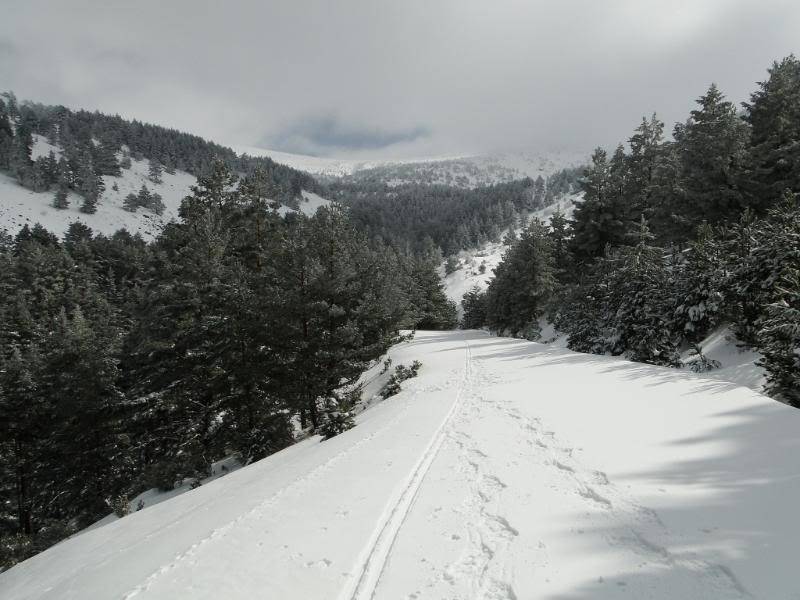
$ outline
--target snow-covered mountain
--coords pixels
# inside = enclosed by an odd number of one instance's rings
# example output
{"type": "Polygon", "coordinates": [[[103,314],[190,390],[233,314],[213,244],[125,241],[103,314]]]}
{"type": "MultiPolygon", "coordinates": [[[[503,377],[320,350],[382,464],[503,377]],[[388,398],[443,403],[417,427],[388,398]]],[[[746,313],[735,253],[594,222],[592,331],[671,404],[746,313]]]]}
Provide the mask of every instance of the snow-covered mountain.
{"type": "Polygon", "coordinates": [[[800,495],[800,471],[793,451],[800,419],[797,411],[745,388],[678,371],[473,332],[418,332],[415,339],[390,351],[395,364],[422,360],[420,376],[404,383],[404,391],[359,415],[357,427],[323,443],[316,436],[189,492],[63,542],[0,575],[0,597],[18,600],[225,598],[338,599],[620,599],[687,600],[790,599],[800,595],[794,557],[800,526],[795,514],[800,495]]]}
{"type": "Polygon", "coordinates": [[[406,183],[438,184],[469,188],[516,180],[526,177],[545,177],[564,168],[581,166],[588,163],[588,154],[569,152],[542,152],[452,156],[383,160],[369,160],[341,159],[307,156],[254,147],[234,146],[235,151],[253,156],[267,156],[280,163],[308,172],[326,179],[339,178],[354,181],[384,181],[395,184],[406,183]]]}
{"type": "MultiPolygon", "coordinates": [[[[91,227],[94,232],[109,235],[122,228],[148,239],[154,238],[167,222],[178,219],[178,209],[183,198],[190,193],[190,187],[195,184],[196,178],[191,174],[178,170],[173,174],[163,172],[160,183],[155,183],[149,179],[149,160],[131,160],[131,169],[123,169],[121,177],[103,176],[105,189],[99,202],[97,212],[93,214],[82,213],[79,209],[84,199],[73,192],[69,192],[69,208],[60,210],[52,206],[54,191],[37,193],[24,188],[8,175],[0,173],[0,229],[6,229],[13,235],[26,224],[31,226],[38,222],[51,232],[59,234],[65,232],[71,222],[79,221],[91,227]],[[144,184],[152,192],[161,194],[165,208],[161,216],[142,207],[131,213],[123,209],[124,198],[131,193],[137,193],[144,184]]],[[[303,191],[299,209],[310,214],[329,202],[313,192],[303,191]]],[[[58,159],[61,154],[61,149],[48,143],[44,137],[34,134],[33,159],[53,151],[58,159]]],[[[286,212],[293,210],[285,207],[280,210],[286,212]]]]}

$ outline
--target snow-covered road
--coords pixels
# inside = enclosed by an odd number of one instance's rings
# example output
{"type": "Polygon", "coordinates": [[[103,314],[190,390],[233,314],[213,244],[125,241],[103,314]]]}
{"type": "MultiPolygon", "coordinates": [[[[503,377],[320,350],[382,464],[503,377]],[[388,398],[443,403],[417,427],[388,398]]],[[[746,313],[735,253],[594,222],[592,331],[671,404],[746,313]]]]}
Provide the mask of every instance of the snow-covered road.
{"type": "Polygon", "coordinates": [[[419,377],[404,383],[404,392],[361,414],[358,427],[326,442],[313,438],[191,492],[76,537],[0,575],[0,597],[78,599],[268,598],[283,599],[597,599],[628,598],[679,599],[798,598],[800,591],[793,560],[800,524],[794,515],[800,502],[799,413],[746,389],[680,372],[471,332],[418,332],[415,339],[392,350],[394,364],[423,361],[419,377]]]}

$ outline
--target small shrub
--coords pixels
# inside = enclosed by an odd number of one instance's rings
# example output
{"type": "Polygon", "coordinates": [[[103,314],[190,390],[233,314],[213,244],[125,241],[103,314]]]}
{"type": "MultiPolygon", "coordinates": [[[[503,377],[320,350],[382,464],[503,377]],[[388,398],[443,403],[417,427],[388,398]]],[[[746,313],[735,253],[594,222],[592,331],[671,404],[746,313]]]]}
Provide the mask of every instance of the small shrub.
{"type": "Polygon", "coordinates": [[[130,510],[129,501],[127,494],[122,494],[112,499],[111,506],[114,512],[117,517],[121,518],[129,514],[130,510]]]}
{"type": "Polygon", "coordinates": [[[334,395],[326,400],[321,414],[322,422],[319,428],[319,432],[325,441],[355,426],[354,415],[355,417],[355,407],[361,396],[361,385],[341,395],[334,395]]]}
{"type": "Polygon", "coordinates": [[[409,368],[402,365],[398,365],[387,383],[381,391],[381,398],[386,399],[401,392],[401,383],[406,380],[417,376],[419,370],[422,365],[420,361],[414,361],[409,368]]]}

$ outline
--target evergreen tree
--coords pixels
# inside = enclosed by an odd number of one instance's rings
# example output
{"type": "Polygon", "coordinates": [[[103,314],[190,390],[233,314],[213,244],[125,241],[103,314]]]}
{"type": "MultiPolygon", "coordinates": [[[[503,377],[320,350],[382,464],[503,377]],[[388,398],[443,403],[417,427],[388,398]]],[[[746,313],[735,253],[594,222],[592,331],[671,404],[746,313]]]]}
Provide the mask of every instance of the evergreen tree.
{"type": "Polygon", "coordinates": [[[759,83],[759,89],[751,95],[750,102],[744,104],[746,121],[750,124],[752,149],[747,170],[743,177],[749,206],[758,213],[762,214],[779,200],[785,189],[800,193],[800,61],[793,54],[777,62],[772,63],[767,80],[759,83]]]}
{"type": "Polygon", "coordinates": [[[123,209],[129,212],[135,212],[140,205],[139,196],[133,193],[129,193],[123,200],[123,209]]]}
{"type": "Polygon", "coordinates": [[[9,169],[11,165],[11,159],[14,146],[14,134],[5,102],[0,98],[0,169],[9,169]]]}
{"type": "Polygon", "coordinates": [[[676,266],[677,277],[675,293],[678,305],[675,311],[676,329],[691,343],[699,343],[721,321],[723,310],[723,288],[721,266],[723,262],[719,246],[714,239],[712,230],[707,224],[700,228],[697,239],[689,246],[684,263],[676,266]]]}
{"type": "Polygon", "coordinates": [[[533,210],[539,210],[545,206],[546,189],[545,182],[540,174],[535,181],[532,192],[532,206],[533,210]]]}
{"type": "Polygon", "coordinates": [[[469,291],[465,293],[461,301],[461,305],[463,310],[463,315],[461,325],[462,329],[480,329],[486,324],[486,300],[485,293],[477,286],[473,286],[469,291]]]}
{"type": "Polygon", "coordinates": [[[157,159],[150,159],[149,164],[148,177],[151,182],[155,184],[159,184],[162,183],[162,178],[163,168],[161,162],[157,159]]]}
{"type": "Polygon", "coordinates": [[[498,266],[486,292],[486,320],[489,327],[498,332],[507,332],[514,336],[537,339],[539,330],[538,319],[544,314],[546,304],[555,287],[554,270],[551,242],[547,229],[538,219],[533,219],[529,225],[522,233],[518,242],[507,250],[498,266]]]}
{"type": "Polygon", "coordinates": [[[697,100],[699,108],[693,110],[687,123],[676,131],[675,137],[681,164],[681,178],[684,195],[681,213],[697,225],[703,221],[714,225],[733,218],[744,209],[743,198],[738,183],[741,167],[745,157],[747,137],[747,127],[737,114],[732,103],[726,101],[716,85],[712,84],[705,95],[697,100]]]}
{"type": "MultiPolygon", "coordinates": [[[[766,313],[758,334],[758,347],[763,357],[760,363],[767,372],[765,389],[768,394],[800,409],[800,257],[795,257],[794,263],[786,269],[787,273],[781,281],[777,282],[777,289],[780,299],[766,307],[766,313]]],[[[800,243],[800,239],[794,239],[796,244],[800,243]]]]}
{"type": "Polygon", "coordinates": [[[68,188],[63,185],[59,185],[55,193],[52,205],[55,208],[60,209],[64,209],[68,208],[69,204],[68,197],[68,188]]]}
{"type": "Polygon", "coordinates": [[[584,196],[583,201],[576,205],[572,223],[573,235],[570,245],[570,250],[579,264],[587,264],[602,256],[608,246],[618,246],[628,242],[630,208],[621,194],[625,181],[625,158],[620,147],[615,153],[613,163],[609,163],[606,152],[599,147],[593,154],[592,165],[586,172],[582,185],[584,196]]]}
{"type": "Polygon", "coordinates": [[[90,154],[85,152],[79,157],[77,176],[79,193],[84,197],[84,201],[80,208],[81,212],[92,214],[96,212],[99,199],[104,189],[104,184],[102,178],[96,174],[94,168],[90,154]]]}
{"type": "Polygon", "coordinates": [[[110,142],[102,142],[102,143],[90,146],[93,150],[92,155],[93,163],[95,171],[98,175],[106,175],[118,177],[122,175],[120,165],[116,157],[116,149],[110,142]]]}

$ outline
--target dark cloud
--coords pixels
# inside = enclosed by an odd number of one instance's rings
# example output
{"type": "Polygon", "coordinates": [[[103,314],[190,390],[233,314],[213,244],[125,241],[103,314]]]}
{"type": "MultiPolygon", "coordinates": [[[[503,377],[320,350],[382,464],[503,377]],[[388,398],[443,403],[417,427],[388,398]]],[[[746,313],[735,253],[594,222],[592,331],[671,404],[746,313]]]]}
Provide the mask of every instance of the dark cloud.
{"type": "Polygon", "coordinates": [[[332,115],[305,117],[301,118],[274,134],[265,136],[260,143],[265,147],[290,152],[314,155],[328,155],[332,152],[350,151],[381,150],[402,143],[412,143],[430,134],[429,128],[420,126],[410,129],[392,131],[376,128],[367,128],[355,123],[349,124],[332,115]]]}
{"type": "Polygon", "coordinates": [[[19,97],[117,113],[190,131],[229,144],[253,145],[263,141],[318,154],[374,156],[415,156],[505,150],[585,149],[626,139],[643,114],[657,111],[669,126],[686,118],[694,100],[714,80],[732,101],[744,101],[773,60],[799,50],[800,4],[793,0],[584,0],[456,0],[385,2],[373,0],[232,0],[226,3],[209,0],[104,0],[6,0],[0,20],[0,89],[13,89],[19,97]]]}

